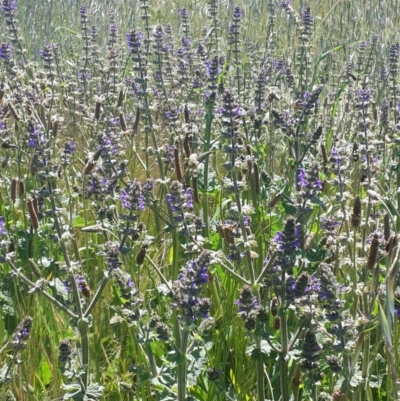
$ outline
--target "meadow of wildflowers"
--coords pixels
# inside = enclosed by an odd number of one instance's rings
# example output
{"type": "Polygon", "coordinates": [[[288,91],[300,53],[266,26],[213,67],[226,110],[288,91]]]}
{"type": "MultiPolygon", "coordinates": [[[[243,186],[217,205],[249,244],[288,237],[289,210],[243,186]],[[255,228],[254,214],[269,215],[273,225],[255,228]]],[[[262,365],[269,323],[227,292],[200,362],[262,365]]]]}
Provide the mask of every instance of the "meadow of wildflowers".
{"type": "Polygon", "coordinates": [[[267,0],[136,1],[64,1],[0,0],[0,400],[6,400],[293,401],[388,401],[400,399],[400,286],[398,234],[400,230],[400,74],[399,13],[397,1],[267,0]]]}

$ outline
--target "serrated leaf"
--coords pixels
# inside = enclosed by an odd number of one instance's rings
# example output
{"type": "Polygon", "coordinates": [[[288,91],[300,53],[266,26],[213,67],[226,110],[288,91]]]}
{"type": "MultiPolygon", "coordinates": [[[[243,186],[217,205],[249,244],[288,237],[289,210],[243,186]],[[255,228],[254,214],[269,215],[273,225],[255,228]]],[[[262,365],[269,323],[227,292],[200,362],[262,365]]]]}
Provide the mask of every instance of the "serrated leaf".
{"type": "Polygon", "coordinates": [[[104,386],[102,386],[97,383],[92,383],[94,384],[90,384],[87,389],[84,398],[85,401],[88,400],[92,399],[96,400],[100,400],[101,397],[104,389],[104,386]]]}
{"type": "Polygon", "coordinates": [[[358,387],[363,380],[362,375],[361,377],[361,372],[357,371],[351,378],[350,383],[349,383],[351,387],[358,387]]]}
{"type": "Polygon", "coordinates": [[[54,288],[57,295],[62,297],[65,300],[69,299],[68,298],[68,294],[67,292],[64,284],[63,281],[58,278],[55,278],[48,282],[49,287],[54,288]]]}
{"type": "Polygon", "coordinates": [[[62,389],[68,391],[68,393],[63,396],[62,400],[68,400],[72,399],[75,401],[83,401],[83,394],[81,391],[81,387],[78,383],[66,384],[62,383],[62,389]]]}
{"type": "Polygon", "coordinates": [[[3,384],[8,383],[11,379],[10,370],[10,366],[7,364],[6,364],[1,368],[0,373],[0,383],[3,384]]]}
{"type": "Polygon", "coordinates": [[[113,325],[122,323],[125,320],[122,317],[116,314],[110,319],[110,324],[113,325]]]}
{"type": "MultiPolygon", "coordinates": [[[[168,296],[169,295],[171,291],[169,287],[163,283],[157,286],[157,288],[158,292],[162,295],[164,296],[168,296]]],[[[169,284],[172,288],[172,284],[170,281],[169,284]]]]}

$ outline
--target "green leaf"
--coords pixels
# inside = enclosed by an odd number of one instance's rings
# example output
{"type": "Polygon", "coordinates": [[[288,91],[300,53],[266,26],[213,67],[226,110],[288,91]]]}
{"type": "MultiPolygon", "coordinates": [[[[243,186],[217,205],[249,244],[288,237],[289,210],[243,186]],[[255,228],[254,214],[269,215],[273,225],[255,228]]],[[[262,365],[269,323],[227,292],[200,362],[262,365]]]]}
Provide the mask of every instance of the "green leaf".
{"type": "Polygon", "coordinates": [[[52,376],[51,367],[48,362],[47,359],[43,358],[42,357],[42,361],[39,367],[38,373],[39,373],[40,378],[42,381],[46,386],[51,383],[52,379],[52,376]]]}
{"type": "Polygon", "coordinates": [[[85,227],[86,225],[85,218],[80,216],[77,216],[74,220],[72,224],[72,227],[85,227]]]}
{"type": "Polygon", "coordinates": [[[392,339],[387,318],[383,308],[381,304],[379,302],[379,317],[380,325],[382,330],[386,345],[388,348],[392,349],[392,339]]]}
{"type": "Polygon", "coordinates": [[[354,350],[351,363],[351,370],[350,375],[353,376],[358,360],[358,359],[364,343],[364,332],[361,332],[356,344],[355,350],[354,350]]]}
{"type": "Polygon", "coordinates": [[[211,250],[215,250],[215,251],[219,249],[220,240],[220,236],[219,233],[215,232],[211,232],[209,236],[209,241],[211,245],[211,250]]]}
{"type": "Polygon", "coordinates": [[[189,388],[189,392],[196,400],[205,401],[207,400],[207,393],[198,386],[192,386],[189,388]]]}
{"type": "Polygon", "coordinates": [[[55,30],[56,33],[57,31],[63,29],[61,30],[65,30],[70,33],[76,36],[78,36],[78,33],[74,31],[69,28],[60,26],[61,27],[57,27],[55,30]]]}
{"type": "Polygon", "coordinates": [[[297,211],[296,208],[293,203],[288,201],[284,198],[282,200],[282,204],[286,213],[286,214],[291,215],[296,215],[297,211]]]}

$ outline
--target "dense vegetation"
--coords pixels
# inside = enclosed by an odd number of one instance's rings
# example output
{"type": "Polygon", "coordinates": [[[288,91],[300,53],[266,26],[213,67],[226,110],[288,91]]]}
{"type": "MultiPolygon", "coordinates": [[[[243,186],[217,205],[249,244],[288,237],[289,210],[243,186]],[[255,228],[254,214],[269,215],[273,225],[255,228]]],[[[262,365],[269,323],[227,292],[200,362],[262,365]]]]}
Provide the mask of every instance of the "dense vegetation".
{"type": "Polygon", "coordinates": [[[287,0],[247,0],[237,4],[216,0],[190,2],[99,0],[77,5],[72,1],[1,0],[0,33],[0,398],[6,400],[217,400],[297,401],[394,400],[400,398],[398,371],[400,367],[400,286],[398,233],[400,229],[400,111],[398,1],[324,1],[306,3],[287,0]]]}

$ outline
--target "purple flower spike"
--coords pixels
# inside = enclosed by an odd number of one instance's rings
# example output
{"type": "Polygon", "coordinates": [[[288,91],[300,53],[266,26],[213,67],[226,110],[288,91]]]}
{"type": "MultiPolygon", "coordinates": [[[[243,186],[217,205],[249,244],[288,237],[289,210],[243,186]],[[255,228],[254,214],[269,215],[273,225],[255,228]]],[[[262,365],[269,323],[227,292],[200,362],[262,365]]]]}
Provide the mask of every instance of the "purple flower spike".
{"type": "Polygon", "coordinates": [[[0,235],[6,235],[5,225],[6,227],[6,225],[4,221],[3,216],[0,216],[0,235]]]}
{"type": "Polygon", "coordinates": [[[87,9],[86,4],[83,4],[80,9],[80,13],[81,17],[87,17],[87,9]]]}
{"type": "Polygon", "coordinates": [[[243,16],[243,12],[241,8],[239,7],[235,7],[234,13],[234,17],[235,19],[239,19],[243,16]]]}
{"type": "Polygon", "coordinates": [[[7,14],[14,14],[14,11],[16,11],[18,7],[17,2],[14,0],[3,0],[2,2],[1,9],[7,14]]]}

